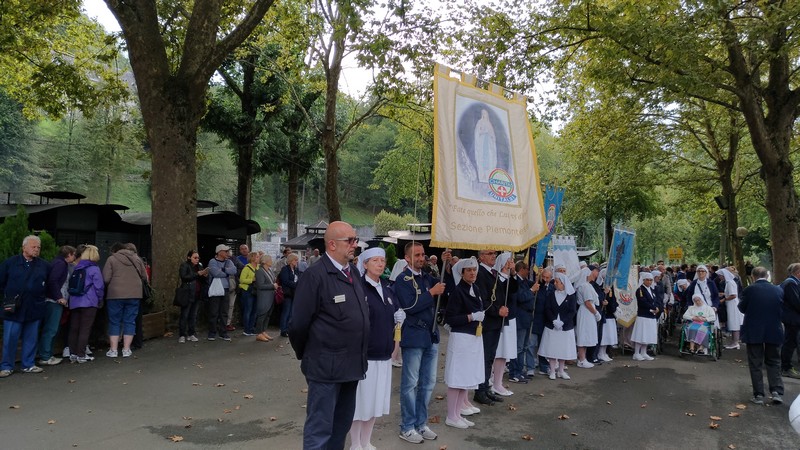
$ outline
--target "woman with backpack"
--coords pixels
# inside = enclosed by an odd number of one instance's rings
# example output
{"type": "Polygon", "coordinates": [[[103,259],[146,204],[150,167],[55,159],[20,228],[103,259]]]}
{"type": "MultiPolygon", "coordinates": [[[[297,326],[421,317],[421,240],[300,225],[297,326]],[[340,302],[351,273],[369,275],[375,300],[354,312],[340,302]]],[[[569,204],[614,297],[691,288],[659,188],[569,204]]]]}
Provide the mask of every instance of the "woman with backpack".
{"type": "Polygon", "coordinates": [[[92,356],[87,355],[85,351],[98,309],[102,306],[104,291],[104,280],[97,263],[100,259],[98,248],[93,245],[86,245],[75,267],[68,283],[70,316],[69,348],[74,349],[70,355],[70,362],[84,363],[93,360],[92,356]]]}

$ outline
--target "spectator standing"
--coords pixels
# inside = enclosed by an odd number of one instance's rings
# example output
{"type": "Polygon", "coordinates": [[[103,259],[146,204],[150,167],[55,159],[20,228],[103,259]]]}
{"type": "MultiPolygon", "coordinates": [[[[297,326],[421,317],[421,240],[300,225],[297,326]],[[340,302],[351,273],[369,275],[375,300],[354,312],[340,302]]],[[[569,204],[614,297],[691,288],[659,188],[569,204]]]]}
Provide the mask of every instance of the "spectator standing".
{"type": "Polygon", "coordinates": [[[70,270],[70,265],[76,260],[76,248],[66,245],[59,248],[59,253],[51,263],[51,269],[47,281],[46,311],[43,319],[38,351],[39,357],[39,365],[57,365],[63,360],[53,355],[53,341],[58,331],[63,312],[67,304],[68,295],[67,290],[67,281],[70,270]]]}
{"type": "Polygon", "coordinates": [[[208,274],[208,269],[203,267],[198,253],[191,249],[187,255],[187,259],[183,262],[179,268],[179,275],[182,283],[180,295],[185,297],[180,306],[181,309],[179,321],[179,343],[185,343],[186,341],[197,342],[196,331],[196,326],[197,312],[202,298],[205,294],[205,278],[208,274]]]}
{"type": "Polygon", "coordinates": [[[255,325],[256,315],[255,304],[256,300],[255,283],[256,272],[258,269],[259,254],[250,252],[247,264],[241,269],[239,279],[239,295],[241,308],[243,333],[244,336],[255,336],[255,325]]]}
{"type": "Polygon", "coordinates": [[[784,327],[785,336],[781,352],[781,357],[782,375],[787,377],[796,378],[800,378],[800,372],[792,366],[792,359],[798,346],[798,340],[800,340],[800,263],[794,263],[789,265],[788,270],[788,277],[780,284],[783,291],[782,320],[784,327]]]}
{"type": "Polygon", "coordinates": [[[755,282],[744,289],[738,308],[744,315],[743,333],[742,340],[746,345],[749,366],[753,391],[753,397],[751,401],[756,404],[764,404],[765,395],[762,369],[766,366],[769,390],[774,404],[781,404],[784,390],[780,369],[780,347],[783,342],[783,331],[781,325],[783,291],[778,287],[773,285],[767,280],[768,272],[764,267],[755,267],[752,273],[755,282]]]}
{"type": "Polygon", "coordinates": [[[109,349],[105,356],[116,358],[119,354],[118,350],[120,333],[123,333],[123,340],[122,357],[128,357],[132,355],[131,345],[136,331],[136,318],[139,312],[142,298],[142,284],[147,281],[144,264],[134,251],[128,248],[125,244],[115,243],[111,248],[112,253],[107,259],[102,271],[104,281],[106,285],[106,306],[108,317],[109,349]]]}
{"type": "Polygon", "coordinates": [[[102,307],[105,288],[103,276],[97,264],[100,259],[99,251],[95,245],[87,245],[83,251],[73,271],[85,271],[83,294],[72,294],[69,301],[70,317],[69,348],[76,349],[70,353],[70,362],[84,363],[95,359],[85,352],[98,309],[102,307]]]}
{"type": "Polygon", "coordinates": [[[41,242],[38,236],[31,235],[23,238],[21,254],[10,257],[0,264],[0,287],[6,299],[19,299],[17,306],[13,312],[4,311],[3,334],[3,355],[0,364],[0,379],[10,376],[14,369],[18,342],[22,339],[22,371],[26,373],[41,373],[44,369],[35,365],[35,361],[38,339],[39,325],[45,314],[46,281],[50,270],[50,265],[39,257],[41,242]]]}
{"type": "Polygon", "coordinates": [[[231,341],[226,328],[227,316],[229,309],[229,298],[228,294],[230,283],[230,277],[236,275],[237,270],[234,264],[230,259],[230,247],[224,244],[219,244],[215,249],[215,257],[210,260],[208,264],[209,274],[209,289],[208,312],[209,326],[207,338],[210,341],[215,341],[219,332],[219,337],[225,341],[231,341]],[[223,292],[212,292],[212,286],[216,280],[218,280],[223,292]]]}
{"type": "Polygon", "coordinates": [[[297,269],[298,261],[298,256],[291,252],[287,257],[287,261],[281,270],[279,276],[280,284],[283,290],[284,300],[282,307],[280,325],[280,335],[284,337],[288,337],[288,330],[292,314],[293,302],[295,291],[299,277],[299,273],[297,269]]]}
{"type": "Polygon", "coordinates": [[[265,342],[274,339],[266,333],[274,303],[275,293],[278,287],[275,276],[271,269],[272,263],[272,257],[268,255],[264,254],[260,256],[260,266],[256,273],[255,279],[256,295],[256,317],[255,332],[258,333],[255,340],[265,342]]]}

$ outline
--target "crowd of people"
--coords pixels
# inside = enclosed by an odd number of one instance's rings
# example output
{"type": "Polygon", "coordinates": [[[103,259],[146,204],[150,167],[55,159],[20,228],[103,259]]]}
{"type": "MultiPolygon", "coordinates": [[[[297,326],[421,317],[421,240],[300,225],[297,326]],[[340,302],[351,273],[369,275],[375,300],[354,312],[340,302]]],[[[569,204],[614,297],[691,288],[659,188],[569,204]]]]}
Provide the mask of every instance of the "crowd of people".
{"type": "MultiPolygon", "coordinates": [[[[325,252],[316,251],[306,261],[287,249],[278,260],[241,244],[236,258],[228,245],[217,245],[214,257],[204,266],[197,251],[190,250],[179,268],[180,282],[173,303],[180,308],[178,343],[198,342],[197,313],[204,307],[208,321],[206,340],[230,341],[234,300],[240,304],[242,335],[264,343],[273,339],[266,331],[275,306],[281,303],[280,335],[288,336],[309,387],[303,448],[343,448],[349,434],[352,450],[374,449],[370,441],[376,418],[389,414],[393,367],[400,367],[400,439],[414,444],[438,438],[429,425],[428,408],[437,377],[441,323],[448,334],[443,380],[447,387],[447,426],[465,429],[476,425],[470,417],[514,394],[503,382],[526,384],[538,373],[552,379],[570,380],[569,365],[585,370],[612,361],[613,349],[629,345],[635,362],[654,360],[649,348],[659,340],[659,325],[681,326],[688,353],[707,354],[715,330],[727,332],[729,350],[746,344],[755,404],[764,404],[768,392],[773,403],[782,404],[782,376],[800,378],[792,362],[800,337],[800,263],[790,265],[788,278],[778,287],[770,284],[766,268],[752,268],[746,289],[735,268],[700,265],[668,267],[662,262],[639,269],[639,283],[635,291],[637,312],[632,327],[617,324],[618,294],[606,280],[607,266],[582,262],[580,271],[570,275],[563,264],[535,269],[508,252],[480,250],[475,257],[457,258],[449,248],[438,258],[426,256],[422,243],[410,241],[403,249],[404,257],[389,271],[383,248],[369,248],[356,257],[358,238],[349,223],[332,222],[324,234],[325,252]],[[762,368],[767,367],[768,390],[764,389],[762,368]]],[[[4,340],[0,379],[14,373],[17,343],[22,340],[22,372],[37,373],[62,361],[52,353],[55,337],[62,333],[71,363],[92,361],[87,342],[98,311],[105,303],[110,358],[131,356],[144,285],[150,274],[132,244],[114,244],[102,270],[97,246],[62,247],[51,264],[38,258],[41,245],[37,236],[27,236],[22,244],[22,252],[0,264],[0,288],[4,294],[4,340]]]]}
{"type": "Polygon", "coordinates": [[[135,244],[114,243],[102,269],[97,265],[101,258],[99,250],[95,245],[62,246],[51,263],[40,259],[41,241],[35,234],[24,238],[21,253],[5,260],[0,266],[0,290],[3,294],[3,356],[0,365],[0,378],[9,377],[15,370],[18,344],[21,340],[21,371],[25,373],[39,373],[45,370],[41,367],[60,364],[65,357],[71,362],[81,364],[94,360],[88,343],[100,309],[105,306],[109,347],[106,356],[114,358],[119,356],[120,335],[122,339],[121,357],[131,357],[135,335],[141,336],[141,331],[136,330],[144,288],[149,282],[149,275],[145,264],[137,254],[135,244]],[[59,358],[54,353],[54,343],[59,335],[65,345],[59,358]]]}

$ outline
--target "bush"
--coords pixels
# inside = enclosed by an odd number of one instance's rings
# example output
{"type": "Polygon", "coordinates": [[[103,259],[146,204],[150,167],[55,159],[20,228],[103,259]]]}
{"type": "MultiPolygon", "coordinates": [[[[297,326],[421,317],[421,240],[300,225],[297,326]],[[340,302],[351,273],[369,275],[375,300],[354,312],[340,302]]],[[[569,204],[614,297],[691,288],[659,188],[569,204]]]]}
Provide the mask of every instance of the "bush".
{"type": "Polygon", "coordinates": [[[406,214],[402,216],[388,212],[382,209],[375,217],[374,221],[375,231],[375,235],[386,235],[391,230],[405,230],[408,228],[407,224],[412,223],[417,223],[418,221],[412,214],[406,214]]]}
{"type": "MultiPolygon", "coordinates": [[[[17,206],[17,214],[6,218],[0,226],[0,261],[4,260],[15,255],[20,254],[23,240],[26,236],[37,233],[28,228],[28,216],[24,208],[20,205],[17,206]]],[[[41,248],[40,257],[48,261],[55,257],[57,250],[54,238],[47,231],[43,231],[38,234],[42,242],[41,248]]]]}

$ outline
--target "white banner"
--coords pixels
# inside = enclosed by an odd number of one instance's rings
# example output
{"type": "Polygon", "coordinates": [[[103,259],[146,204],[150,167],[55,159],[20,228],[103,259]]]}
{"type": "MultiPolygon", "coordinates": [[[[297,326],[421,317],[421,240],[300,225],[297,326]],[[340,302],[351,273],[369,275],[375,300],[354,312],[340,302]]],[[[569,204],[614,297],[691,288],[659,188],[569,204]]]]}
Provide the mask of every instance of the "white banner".
{"type": "Polygon", "coordinates": [[[615,314],[618,323],[624,327],[630,327],[635,321],[638,311],[638,307],[635,293],[638,288],[639,278],[639,266],[632,266],[629,271],[627,286],[621,286],[615,281],[613,285],[618,304],[615,314]]]}
{"type": "Polygon", "coordinates": [[[535,151],[526,108],[526,97],[516,94],[509,100],[501,87],[492,84],[487,90],[475,87],[476,78],[462,74],[460,78],[452,76],[448,67],[437,65],[434,78],[434,163],[435,161],[432,246],[468,249],[490,249],[517,251],[529,247],[547,233],[535,151]]]}
{"type": "Polygon", "coordinates": [[[553,266],[563,265],[567,270],[567,275],[572,283],[575,284],[581,271],[579,258],[577,253],[576,236],[570,236],[552,235],[553,251],[553,266]]]}

